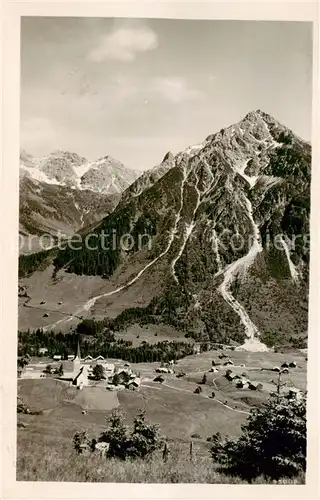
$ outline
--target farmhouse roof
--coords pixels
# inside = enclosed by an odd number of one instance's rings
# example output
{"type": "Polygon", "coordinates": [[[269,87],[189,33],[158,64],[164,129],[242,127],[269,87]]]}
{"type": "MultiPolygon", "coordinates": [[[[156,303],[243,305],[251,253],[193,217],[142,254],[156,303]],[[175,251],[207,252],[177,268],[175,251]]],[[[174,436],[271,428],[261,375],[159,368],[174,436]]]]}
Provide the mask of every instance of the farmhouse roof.
{"type": "Polygon", "coordinates": [[[263,384],[261,382],[253,381],[249,381],[249,387],[252,388],[257,389],[261,389],[263,388],[263,384]]]}
{"type": "Polygon", "coordinates": [[[129,381],[127,385],[131,385],[132,384],[136,386],[140,386],[141,384],[141,379],[137,377],[129,381]]]}
{"type": "Polygon", "coordinates": [[[101,355],[99,355],[99,356],[95,358],[95,361],[101,360],[105,360],[105,358],[101,355]]]}
{"type": "Polygon", "coordinates": [[[226,360],[224,364],[227,365],[228,364],[233,365],[234,364],[232,360],[230,358],[226,360]]]}
{"type": "Polygon", "coordinates": [[[83,365],[80,369],[76,376],[74,377],[73,384],[77,384],[76,383],[78,379],[81,375],[86,376],[88,375],[87,366],[85,365],[83,365]]]}
{"type": "Polygon", "coordinates": [[[246,379],[241,379],[236,381],[236,386],[241,388],[245,388],[249,387],[249,381],[246,379]]]}
{"type": "Polygon", "coordinates": [[[117,373],[118,375],[123,374],[131,375],[131,370],[130,370],[126,368],[119,368],[117,371],[117,373]]]}

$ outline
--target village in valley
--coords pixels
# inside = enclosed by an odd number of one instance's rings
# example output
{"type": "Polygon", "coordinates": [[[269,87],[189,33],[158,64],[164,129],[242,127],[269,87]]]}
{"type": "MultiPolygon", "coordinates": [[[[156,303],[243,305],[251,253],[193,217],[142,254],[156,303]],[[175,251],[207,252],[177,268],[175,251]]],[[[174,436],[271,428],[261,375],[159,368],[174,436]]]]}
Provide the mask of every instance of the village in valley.
{"type": "Polygon", "coordinates": [[[64,360],[59,352],[48,358],[48,348],[39,348],[38,357],[20,357],[18,361],[18,402],[20,401],[21,414],[38,414],[38,420],[20,422],[24,428],[40,424],[39,419],[46,421],[54,413],[58,414],[62,408],[65,416],[68,412],[68,408],[73,402],[71,416],[77,414],[77,418],[91,415],[90,419],[100,421],[99,412],[105,417],[108,412],[116,407],[121,406],[125,411],[144,406],[153,420],[164,425],[172,439],[198,439],[201,448],[202,441],[215,432],[224,430],[227,423],[222,415],[226,414],[227,422],[234,421],[232,432],[237,435],[244,420],[254,406],[261,406],[267,399],[271,393],[281,389],[293,397],[299,399],[306,389],[306,351],[275,352],[271,349],[268,353],[249,352],[230,346],[211,347],[210,351],[202,351],[200,343],[196,346],[193,354],[182,359],[148,363],[131,363],[118,359],[105,359],[102,355],[82,357],[79,341],[75,353],[64,360]],[[177,416],[183,427],[171,425],[177,416]],[[167,412],[179,414],[168,420],[167,412]],[[56,390],[59,394],[58,399],[53,395],[56,390]],[[52,401],[47,391],[51,391],[52,401]]]}

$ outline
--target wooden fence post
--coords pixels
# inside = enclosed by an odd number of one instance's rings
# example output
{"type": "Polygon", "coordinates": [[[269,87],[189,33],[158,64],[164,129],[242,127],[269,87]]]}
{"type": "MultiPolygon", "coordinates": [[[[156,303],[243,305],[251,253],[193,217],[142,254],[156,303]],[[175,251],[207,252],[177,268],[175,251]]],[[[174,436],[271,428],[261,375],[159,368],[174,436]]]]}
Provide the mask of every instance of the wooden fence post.
{"type": "Polygon", "coordinates": [[[163,453],[163,461],[166,462],[168,457],[169,450],[168,449],[167,443],[166,441],[164,446],[163,453]]]}
{"type": "Polygon", "coordinates": [[[190,444],[190,448],[189,452],[190,456],[190,460],[192,460],[193,456],[193,443],[191,440],[190,444]]]}

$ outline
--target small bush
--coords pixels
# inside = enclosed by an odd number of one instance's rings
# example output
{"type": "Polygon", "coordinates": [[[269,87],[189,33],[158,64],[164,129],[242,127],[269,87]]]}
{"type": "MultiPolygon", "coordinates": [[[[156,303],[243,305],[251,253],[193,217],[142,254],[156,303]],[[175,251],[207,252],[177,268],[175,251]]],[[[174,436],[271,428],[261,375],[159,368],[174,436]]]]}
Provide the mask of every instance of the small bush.
{"type": "Polygon", "coordinates": [[[100,380],[104,378],[104,369],[102,365],[98,364],[96,365],[95,365],[92,371],[93,376],[95,379],[96,380],[100,380]]]}
{"type": "Polygon", "coordinates": [[[160,448],[163,442],[158,426],[146,423],[145,418],[145,414],[142,410],[137,414],[134,420],[133,430],[124,424],[124,416],[119,411],[115,410],[111,415],[108,421],[110,426],[100,436],[98,440],[94,439],[90,443],[85,432],[77,433],[74,437],[74,447],[79,454],[88,449],[93,451],[95,447],[96,443],[108,443],[109,445],[106,451],[106,458],[115,458],[123,460],[140,458],[143,459],[151,455],[160,448]]]}
{"type": "Polygon", "coordinates": [[[210,451],[212,458],[222,466],[221,471],[245,478],[250,481],[261,475],[274,479],[285,477],[292,478],[304,472],[306,468],[306,399],[299,400],[283,395],[272,395],[264,407],[252,409],[247,423],[242,426],[242,435],[236,440],[222,440],[221,436],[215,435],[212,439],[213,445],[210,451]]]}
{"type": "Polygon", "coordinates": [[[29,362],[27,358],[25,357],[21,358],[18,358],[17,362],[18,368],[21,368],[22,369],[29,364],[29,362]]]}
{"type": "Polygon", "coordinates": [[[77,452],[77,453],[81,454],[86,451],[90,449],[90,441],[85,431],[81,432],[77,432],[74,436],[73,440],[74,448],[77,452]]]}

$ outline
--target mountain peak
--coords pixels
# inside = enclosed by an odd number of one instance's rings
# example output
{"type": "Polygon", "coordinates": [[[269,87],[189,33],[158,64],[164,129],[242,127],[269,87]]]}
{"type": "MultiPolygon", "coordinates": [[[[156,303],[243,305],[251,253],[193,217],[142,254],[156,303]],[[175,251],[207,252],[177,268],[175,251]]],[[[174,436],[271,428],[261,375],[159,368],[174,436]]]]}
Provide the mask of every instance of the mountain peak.
{"type": "Polygon", "coordinates": [[[49,156],[49,158],[57,158],[72,162],[78,165],[82,164],[82,163],[86,162],[86,158],[82,156],[77,153],[68,151],[58,150],[54,150],[56,151],[51,152],[49,156]]]}
{"type": "Polygon", "coordinates": [[[168,152],[167,152],[163,158],[162,163],[165,162],[169,160],[169,161],[173,160],[174,156],[172,152],[170,151],[168,152]]]}
{"type": "Polygon", "coordinates": [[[33,157],[33,156],[26,151],[27,150],[21,149],[20,152],[20,160],[24,162],[28,162],[32,161],[33,157]]]}
{"type": "Polygon", "coordinates": [[[269,116],[268,114],[259,109],[255,109],[257,110],[252,110],[245,115],[243,119],[244,120],[252,119],[256,119],[258,117],[262,118],[265,116],[269,116]]]}
{"type": "Polygon", "coordinates": [[[275,118],[271,115],[259,109],[257,109],[251,111],[245,115],[245,117],[240,121],[243,122],[249,121],[254,122],[258,121],[256,120],[261,120],[261,119],[267,123],[280,125],[280,122],[275,118]]]}
{"type": "Polygon", "coordinates": [[[107,154],[108,155],[104,155],[100,157],[99,157],[97,161],[104,161],[102,160],[113,162],[113,161],[118,162],[118,160],[116,160],[111,156],[107,154]]]}

